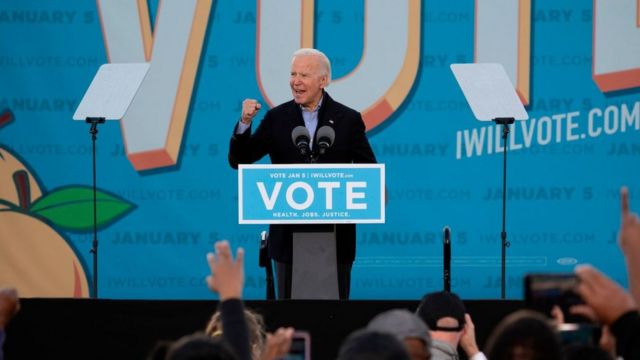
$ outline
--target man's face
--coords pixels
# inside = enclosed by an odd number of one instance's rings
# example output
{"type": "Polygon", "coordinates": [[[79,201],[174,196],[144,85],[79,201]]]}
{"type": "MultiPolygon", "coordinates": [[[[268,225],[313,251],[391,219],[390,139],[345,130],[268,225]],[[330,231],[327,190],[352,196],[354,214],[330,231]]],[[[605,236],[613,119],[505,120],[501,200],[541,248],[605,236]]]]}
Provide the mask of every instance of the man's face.
{"type": "Polygon", "coordinates": [[[322,95],[322,90],[327,84],[327,76],[323,74],[322,68],[319,57],[314,55],[296,56],[293,60],[291,68],[290,85],[295,102],[310,110],[316,107],[322,95]]]}

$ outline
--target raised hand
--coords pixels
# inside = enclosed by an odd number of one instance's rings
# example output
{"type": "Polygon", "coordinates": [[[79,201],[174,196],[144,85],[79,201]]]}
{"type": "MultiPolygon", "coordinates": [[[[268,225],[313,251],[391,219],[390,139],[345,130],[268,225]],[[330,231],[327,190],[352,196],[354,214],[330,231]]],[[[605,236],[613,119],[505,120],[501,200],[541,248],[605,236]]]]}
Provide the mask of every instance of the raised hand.
{"type": "Polygon", "coordinates": [[[630,211],[628,189],[624,187],[620,190],[621,206],[621,223],[619,233],[619,245],[625,257],[629,281],[629,285],[631,293],[637,303],[640,302],[640,222],[637,214],[630,211]]]}
{"type": "Polygon", "coordinates": [[[285,328],[281,327],[274,333],[267,333],[266,338],[264,351],[261,355],[260,360],[271,360],[283,358],[287,355],[291,347],[292,339],[294,332],[294,328],[290,327],[285,328]]]}
{"type": "Polygon", "coordinates": [[[242,104],[242,109],[241,120],[243,123],[248,125],[251,124],[252,120],[261,108],[261,104],[257,100],[253,99],[245,99],[242,104]]]}
{"type": "MultiPolygon", "coordinates": [[[[18,311],[20,307],[19,297],[16,289],[12,288],[0,288],[0,329],[3,329],[18,311]]],[[[1,356],[1,350],[0,353],[1,356]]]]}
{"type": "Polygon", "coordinates": [[[596,269],[588,265],[579,265],[575,271],[580,280],[576,290],[585,302],[593,311],[599,320],[606,325],[610,325],[621,316],[627,312],[638,308],[631,295],[626,292],[621,286],[596,269]]]}
{"type": "Polygon", "coordinates": [[[233,258],[228,241],[223,240],[214,243],[215,253],[207,253],[207,259],[211,273],[207,278],[207,284],[211,291],[218,293],[221,301],[234,298],[241,299],[244,282],[244,249],[238,248],[235,262],[233,258]]]}
{"type": "Polygon", "coordinates": [[[479,352],[479,348],[476,339],[475,326],[470,315],[467,313],[465,316],[465,324],[463,333],[460,339],[460,345],[467,355],[469,359],[470,358],[479,352]]]}

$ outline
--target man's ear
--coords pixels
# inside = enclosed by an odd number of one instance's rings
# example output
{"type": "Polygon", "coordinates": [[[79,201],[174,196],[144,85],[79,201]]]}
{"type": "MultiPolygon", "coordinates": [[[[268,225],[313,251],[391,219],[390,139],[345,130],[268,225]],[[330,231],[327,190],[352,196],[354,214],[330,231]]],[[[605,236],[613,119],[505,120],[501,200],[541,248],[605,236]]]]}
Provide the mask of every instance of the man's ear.
{"type": "Polygon", "coordinates": [[[327,87],[328,77],[327,75],[322,75],[321,79],[321,83],[320,87],[323,89],[327,87]]]}

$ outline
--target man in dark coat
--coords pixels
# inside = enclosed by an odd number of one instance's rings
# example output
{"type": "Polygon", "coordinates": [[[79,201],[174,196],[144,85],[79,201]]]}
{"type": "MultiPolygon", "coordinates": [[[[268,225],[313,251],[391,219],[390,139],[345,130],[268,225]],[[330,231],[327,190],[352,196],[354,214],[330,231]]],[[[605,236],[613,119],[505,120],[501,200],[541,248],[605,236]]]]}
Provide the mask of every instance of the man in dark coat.
{"type": "MultiPolygon", "coordinates": [[[[376,159],[365,133],[365,126],[360,113],[333,100],[325,90],[331,80],[331,71],[329,59],[320,51],[313,49],[300,49],[293,54],[289,84],[294,99],[268,111],[255,132],[251,134],[251,122],[262,106],[254,99],[243,100],[241,119],[236,126],[230,143],[229,156],[230,165],[235,168],[240,164],[250,164],[269,154],[272,164],[290,164],[307,162],[293,142],[291,136],[293,129],[299,126],[306,126],[311,136],[311,150],[320,163],[375,163],[376,159]],[[318,146],[313,146],[316,130],[327,125],[335,130],[335,138],[331,147],[318,157],[318,146]]],[[[269,231],[268,251],[271,258],[275,260],[278,280],[278,298],[291,298],[292,232],[318,231],[334,231],[334,225],[280,225],[272,224],[269,231]]],[[[351,267],[355,257],[355,225],[351,224],[335,225],[337,254],[339,295],[341,299],[348,299],[349,295],[351,267]]]]}

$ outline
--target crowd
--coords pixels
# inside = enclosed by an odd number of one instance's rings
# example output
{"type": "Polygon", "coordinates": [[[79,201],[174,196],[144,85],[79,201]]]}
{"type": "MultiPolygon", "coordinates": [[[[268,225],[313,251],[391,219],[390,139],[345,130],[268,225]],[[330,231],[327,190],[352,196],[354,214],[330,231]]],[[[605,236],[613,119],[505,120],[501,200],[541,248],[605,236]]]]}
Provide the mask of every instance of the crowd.
{"type": "MultiPolygon", "coordinates": [[[[460,359],[459,350],[470,360],[545,359],[620,359],[631,360],[640,359],[640,315],[637,305],[640,301],[640,221],[637,214],[630,211],[627,191],[624,187],[621,192],[622,217],[619,234],[619,244],[624,255],[628,273],[629,292],[597,269],[588,265],[578,265],[574,271],[579,281],[574,290],[584,302],[569,308],[570,314],[564,314],[556,307],[551,315],[528,310],[520,310],[505,317],[493,330],[482,351],[477,344],[474,323],[460,298],[454,293],[444,291],[425,294],[414,313],[404,309],[389,310],[374,317],[367,326],[352,333],[343,342],[337,354],[337,360],[373,359],[390,360],[402,359],[421,360],[460,359]],[[565,315],[580,315],[587,318],[600,329],[599,337],[590,342],[563,341],[560,335],[565,315]]],[[[186,336],[174,342],[159,344],[149,355],[150,359],[210,359],[265,360],[286,358],[292,344],[294,328],[279,328],[273,333],[266,332],[262,316],[244,307],[242,299],[244,280],[244,249],[238,249],[234,258],[228,241],[219,241],[214,246],[215,253],[206,254],[211,273],[207,278],[208,287],[220,297],[218,309],[203,332],[186,336]]],[[[20,308],[16,290],[0,289],[0,360],[3,359],[1,348],[5,326],[20,308]]]]}

